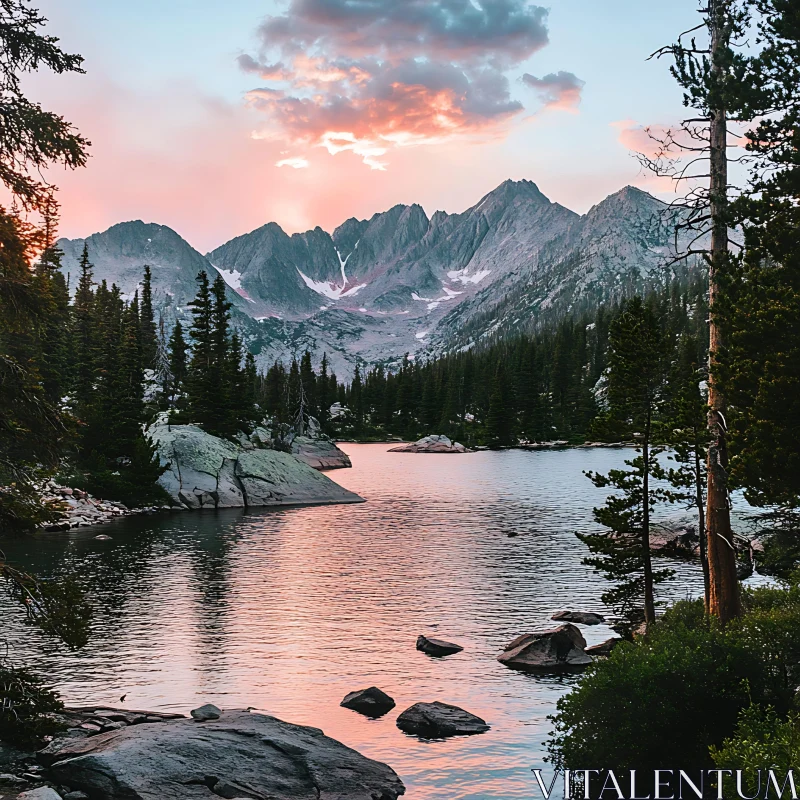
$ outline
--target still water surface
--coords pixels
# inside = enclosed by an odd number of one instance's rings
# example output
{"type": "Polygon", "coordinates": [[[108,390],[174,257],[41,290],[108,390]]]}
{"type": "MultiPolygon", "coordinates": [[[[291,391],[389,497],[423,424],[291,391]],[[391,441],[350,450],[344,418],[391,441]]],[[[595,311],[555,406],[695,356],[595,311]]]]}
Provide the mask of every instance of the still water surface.
{"type": "MultiPolygon", "coordinates": [[[[9,559],[43,574],[73,572],[92,593],[97,608],[90,643],[81,653],[68,653],[29,630],[16,628],[18,617],[0,603],[17,659],[27,659],[57,685],[68,702],[117,705],[124,693],[128,708],[186,711],[206,701],[228,708],[254,707],[295,723],[314,725],[368,756],[389,763],[405,781],[409,800],[501,800],[539,797],[530,768],[541,767],[549,725],[547,718],[574,678],[542,678],[509,671],[494,659],[508,641],[548,623],[551,613],[562,608],[604,611],[599,599],[608,584],[580,562],[587,550],[573,534],[595,528],[590,510],[606,496],[582,476],[582,469],[605,471],[620,464],[630,451],[608,449],[444,455],[387,454],[388,445],[344,445],[355,467],[328,475],[368,500],[366,504],[243,513],[232,511],[133,518],[71,534],[3,544],[9,559]],[[398,713],[415,702],[435,700],[459,705],[486,719],[493,728],[484,735],[428,743],[401,733],[393,724],[398,713]],[[369,720],[338,706],[346,692],[376,684],[395,698],[398,708],[380,720],[369,720]],[[414,650],[420,632],[459,642],[465,652],[438,661],[414,650]],[[94,540],[103,531],[112,541],[94,540]]],[[[675,562],[676,579],[658,590],[665,601],[702,593],[702,576],[697,565],[675,562]]],[[[584,628],[589,645],[609,638],[609,627],[584,628]]]]}

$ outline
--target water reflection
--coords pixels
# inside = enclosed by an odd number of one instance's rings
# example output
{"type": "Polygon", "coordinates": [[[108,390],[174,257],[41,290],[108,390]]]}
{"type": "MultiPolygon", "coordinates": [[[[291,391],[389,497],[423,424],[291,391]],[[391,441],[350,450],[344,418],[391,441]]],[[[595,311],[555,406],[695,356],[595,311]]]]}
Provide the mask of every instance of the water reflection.
{"type": "MultiPolygon", "coordinates": [[[[549,725],[546,718],[574,678],[537,678],[505,669],[494,660],[507,641],[548,621],[552,611],[565,606],[602,611],[598,598],[607,584],[580,562],[586,551],[573,532],[592,529],[591,508],[605,496],[581,475],[583,469],[605,471],[620,464],[626,453],[612,450],[481,453],[464,456],[389,455],[381,445],[345,445],[355,468],[331,474],[335,480],[369,500],[364,505],[274,510],[260,513],[212,512],[129,519],[105,527],[113,541],[96,542],[100,528],[74,535],[8,543],[8,556],[44,574],[70,571],[91,589],[97,608],[89,647],[79,654],[66,653],[25,628],[0,605],[18,656],[34,661],[72,702],[117,703],[124,693],[129,707],[185,711],[205,701],[228,707],[256,707],[294,722],[312,724],[370,756],[390,763],[402,777],[413,800],[537,797],[530,767],[540,766],[549,725]],[[430,743],[404,735],[393,725],[396,714],[415,702],[433,700],[458,704],[488,720],[493,729],[483,736],[430,743]],[[396,698],[397,709],[380,720],[368,720],[337,705],[347,692],[375,684],[396,698]],[[432,659],[413,648],[418,633],[441,636],[464,645],[464,652],[443,660],[432,659]]],[[[660,591],[674,599],[701,591],[702,578],[695,564],[676,563],[677,579],[660,591]]],[[[608,637],[610,629],[601,625],[584,631],[590,645],[608,637]]]]}

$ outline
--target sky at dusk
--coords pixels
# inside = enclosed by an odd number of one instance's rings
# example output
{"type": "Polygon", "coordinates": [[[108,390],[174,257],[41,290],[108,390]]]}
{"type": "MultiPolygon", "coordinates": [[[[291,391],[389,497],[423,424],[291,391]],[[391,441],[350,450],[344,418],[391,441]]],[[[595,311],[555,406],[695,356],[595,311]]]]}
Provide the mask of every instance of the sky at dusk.
{"type": "Polygon", "coordinates": [[[34,75],[27,82],[28,95],[72,121],[93,143],[89,167],[71,174],[53,170],[49,176],[61,187],[61,235],[80,238],[132,218],[169,225],[202,252],[272,220],[291,233],[318,226],[331,230],[350,216],[366,217],[400,203],[419,203],[428,211],[461,212],[507,178],[533,180],[549,198],[580,212],[629,183],[668,198],[671,188],[642,173],[629,148],[644,145],[643,126],[670,124],[681,117],[681,97],[664,62],[645,61],[650,53],[696,22],[696,0],[657,3],[638,0],[552,0],[547,6],[519,0],[138,0],[133,4],[98,0],[40,0],[39,6],[66,50],[83,54],[87,75],[34,75]]]}

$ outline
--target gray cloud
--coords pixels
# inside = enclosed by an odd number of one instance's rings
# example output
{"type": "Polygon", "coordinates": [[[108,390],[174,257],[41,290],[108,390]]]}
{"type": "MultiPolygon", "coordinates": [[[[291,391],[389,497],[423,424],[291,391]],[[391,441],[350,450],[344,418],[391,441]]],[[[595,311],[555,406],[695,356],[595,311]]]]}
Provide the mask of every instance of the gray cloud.
{"type": "MultiPolygon", "coordinates": [[[[330,152],[352,150],[374,168],[384,168],[382,157],[390,147],[435,142],[497,128],[524,108],[511,95],[507,71],[520,65],[548,43],[547,9],[523,0],[290,0],[286,13],[266,18],[258,29],[260,48],[258,55],[244,54],[237,60],[244,71],[259,75],[267,87],[249,92],[250,103],[265,113],[269,130],[258,135],[287,137],[295,142],[328,147],[330,152]]],[[[536,91],[548,93],[545,102],[552,106],[569,96],[569,88],[555,86],[569,72],[543,78],[536,91]]],[[[526,74],[529,85],[538,80],[526,74]]]]}
{"type": "Polygon", "coordinates": [[[525,73],[522,78],[523,83],[537,92],[545,107],[567,109],[575,109],[581,102],[581,93],[585,82],[570,72],[560,71],[556,73],[550,73],[541,78],[525,73]]]}

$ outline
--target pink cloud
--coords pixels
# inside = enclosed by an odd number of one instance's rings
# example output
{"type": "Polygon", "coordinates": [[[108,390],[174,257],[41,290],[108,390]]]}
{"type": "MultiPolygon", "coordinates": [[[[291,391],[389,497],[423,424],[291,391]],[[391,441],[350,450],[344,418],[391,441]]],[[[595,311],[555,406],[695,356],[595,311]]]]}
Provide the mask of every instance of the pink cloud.
{"type": "MultiPolygon", "coordinates": [[[[520,102],[512,99],[506,70],[521,63],[547,44],[546,10],[522,0],[485,0],[480,5],[469,0],[369,0],[292,0],[285,14],[267,18],[258,30],[262,46],[257,58],[246,53],[238,58],[240,67],[267,83],[247,93],[248,104],[263,113],[267,121],[255,135],[263,139],[285,137],[297,145],[326,147],[331,154],[348,151],[361,155],[364,162],[374,170],[386,169],[388,153],[400,147],[427,145],[504,129],[508,121],[524,109],[520,102]]],[[[573,107],[577,102],[574,85],[552,104],[573,107]]]]}

